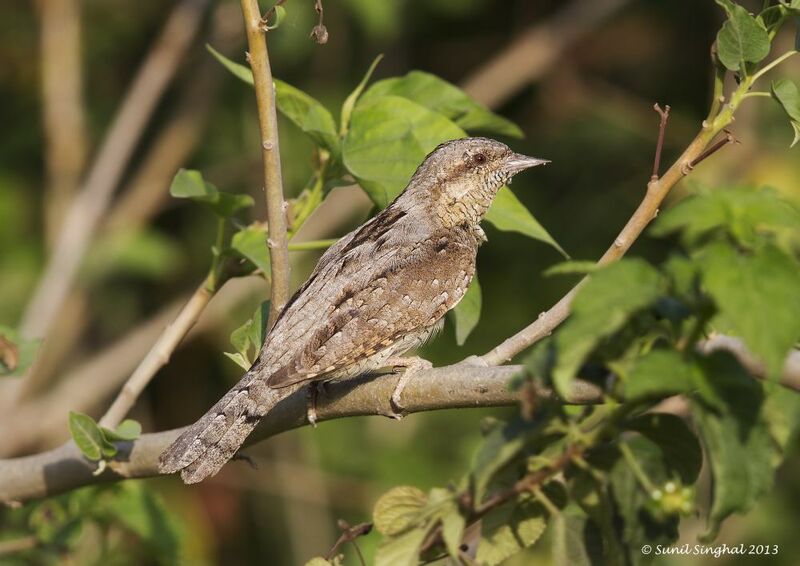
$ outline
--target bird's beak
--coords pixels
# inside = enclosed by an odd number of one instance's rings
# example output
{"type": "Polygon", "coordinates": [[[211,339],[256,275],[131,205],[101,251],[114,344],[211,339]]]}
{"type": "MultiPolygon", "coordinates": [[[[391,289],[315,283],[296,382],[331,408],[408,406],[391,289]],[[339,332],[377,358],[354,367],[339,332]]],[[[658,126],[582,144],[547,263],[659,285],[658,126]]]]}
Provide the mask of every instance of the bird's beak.
{"type": "Polygon", "coordinates": [[[504,168],[510,175],[514,175],[526,169],[549,163],[551,161],[543,159],[527,156],[522,154],[514,153],[506,161],[504,168]]]}

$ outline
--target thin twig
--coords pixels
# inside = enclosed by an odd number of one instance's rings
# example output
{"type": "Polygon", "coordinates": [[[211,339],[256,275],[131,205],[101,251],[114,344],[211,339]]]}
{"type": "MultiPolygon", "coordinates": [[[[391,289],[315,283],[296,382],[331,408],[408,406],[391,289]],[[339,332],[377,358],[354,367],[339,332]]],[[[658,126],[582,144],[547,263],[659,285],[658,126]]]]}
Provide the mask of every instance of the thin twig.
{"type": "Polygon", "coordinates": [[[724,138],[715,143],[700,154],[688,164],[688,168],[692,169],[704,160],[716,152],[729,143],[740,143],[728,130],[724,130],[725,136],[724,138]]]}
{"type": "MultiPolygon", "coordinates": [[[[570,446],[564,452],[552,465],[524,476],[509,487],[495,493],[470,512],[466,523],[471,524],[479,520],[490,512],[524,493],[529,492],[540,486],[546,481],[563,470],[575,457],[580,455],[581,449],[575,446],[570,446]]],[[[440,524],[429,533],[420,548],[420,556],[442,541],[442,528],[440,524]]]]}
{"type": "Polygon", "coordinates": [[[264,183],[266,196],[267,214],[269,236],[267,240],[271,263],[271,295],[269,321],[270,328],[273,324],[289,297],[290,267],[287,243],[287,230],[284,198],[283,193],[274,88],[265,35],[262,29],[262,20],[257,0],[241,0],[248,45],[249,61],[253,74],[261,138],[264,183]]]}
{"type": "MultiPolygon", "coordinates": [[[[612,244],[598,261],[598,265],[606,265],[621,258],[629,249],[656,215],[659,208],[671,189],[684,177],[690,173],[694,162],[702,155],[716,133],[713,128],[704,126],[682,154],[661,177],[648,183],[644,198],[612,244]]],[[[523,350],[547,336],[568,317],[572,301],[587,278],[584,278],[550,309],[542,314],[532,323],[506,340],[486,354],[481,358],[489,365],[496,365],[506,363],[523,350]]]]}
{"type": "Polygon", "coordinates": [[[323,22],[324,15],[324,11],[322,3],[322,0],[315,0],[314,8],[318,15],[318,24],[311,30],[310,37],[318,44],[323,44],[327,43],[329,36],[327,29],[323,22]]]}
{"type": "Polygon", "coordinates": [[[342,545],[348,542],[353,542],[358,554],[361,563],[364,564],[364,560],[359,548],[355,542],[357,538],[370,533],[373,527],[373,523],[369,522],[360,523],[351,527],[344,519],[340,519],[337,523],[338,527],[343,531],[325,557],[326,560],[331,560],[342,545]]]}
{"type": "Polygon", "coordinates": [[[119,424],[134,404],[143,390],[156,374],[169,360],[173,352],[194,325],[214,294],[204,281],[197,289],[172,324],[168,326],[125,384],[108,410],[98,423],[103,426],[113,429],[119,424]]]}
{"type": "Polygon", "coordinates": [[[651,177],[651,181],[657,181],[659,173],[664,140],[665,132],[670,110],[670,106],[668,105],[662,110],[657,102],[653,107],[659,115],[660,119],[657,143],[653,167],[653,172],[651,177]]]}

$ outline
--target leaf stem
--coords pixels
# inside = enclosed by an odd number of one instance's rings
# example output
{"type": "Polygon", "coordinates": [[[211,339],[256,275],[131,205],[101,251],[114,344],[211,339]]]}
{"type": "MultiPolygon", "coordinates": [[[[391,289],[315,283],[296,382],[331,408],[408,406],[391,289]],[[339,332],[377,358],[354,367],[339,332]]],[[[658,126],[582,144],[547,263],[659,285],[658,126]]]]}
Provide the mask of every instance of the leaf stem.
{"type": "Polygon", "coordinates": [[[792,56],[799,52],[796,50],[790,50],[777,58],[768,64],[752,75],[749,82],[753,83],[759,78],[792,56]]]}
{"type": "Polygon", "coordinates": [[[623,442],[619,442],[619,449],[624,459],[639,483],[650,496],[657,489],[641,467],[627,443],[623,442]]]}
{"type": "Polygon", "coordinates": [[[742,98],[743,100],[748,98],[755,97],[772,97],[771,93],[763,91],[753,91],[755,92],[751,92],[744,94],[742,98]]]}
{"type": "Polygon", "coordinates": [[[206,288],[210,293],[214,293],[219,288],[221,271],[220,268],[222,261],[222,251],[224,246],[225,224],[225,218],[218,218],[217,229],[215,244],[212,254],[212,261],[206,281],[206,288]]]}
{"type": "Polygon", "coordinates": [[[326,249],[335,244],[338,240],[338,238],[334,238],[332,239],[328,239],[309,241],[306,242],[290,243],[288,247],[290,251],[304,251],[311,250],[326,249]]]}

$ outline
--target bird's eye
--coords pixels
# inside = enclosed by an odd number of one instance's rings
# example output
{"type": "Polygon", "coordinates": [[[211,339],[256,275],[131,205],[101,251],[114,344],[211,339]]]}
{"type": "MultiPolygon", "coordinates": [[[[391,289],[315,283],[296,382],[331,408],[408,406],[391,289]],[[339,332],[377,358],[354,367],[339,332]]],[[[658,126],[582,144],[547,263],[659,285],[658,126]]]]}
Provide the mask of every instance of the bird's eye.
{"type": "Polygon", "coordinates": [[[481,165],[485,164],[487,160],[486,156],[482,153],[478,153],[474,155],[473,160],[476,165],[481,165]]]}

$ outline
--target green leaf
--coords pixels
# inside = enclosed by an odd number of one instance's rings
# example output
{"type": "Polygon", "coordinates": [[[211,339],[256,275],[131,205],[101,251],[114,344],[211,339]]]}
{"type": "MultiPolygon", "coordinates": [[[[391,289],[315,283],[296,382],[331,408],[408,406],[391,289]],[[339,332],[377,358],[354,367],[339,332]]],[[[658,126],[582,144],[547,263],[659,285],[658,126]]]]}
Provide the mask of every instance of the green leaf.
{"type": "Polygon", "coordinates": [[[280,80],[275,79],[276,106],[279,111],[311,138],[314,142],[327,150],[334,156],[338,156],[341,151],[339,137],[333,117],[327,109],[318,101],[304,92],[280,80]]]}
{"type": "Polygon", "coordinates": [[[89,459],[93,461],[98,461],[105,458],[113,457],[116,453],[116,448],[106,440],[100,428],[94,420],[89,416],[78,412],[70,411],[69,416],[69,429],[72,437],[75,443],[82,453],[89,459]]]}
{"type": "Polygon", "coordinates": [[[136,482],[125,482],[110,501],[106,512],[111,516],[113,524],[135,534],[160,564],[167,566],[180,563],[179,555],[181,534],[180,523],[161,499],[143,484],[136,482]]]}
{"type": "Polygon", "coordinates": [[[446,118],[406,99],[395,96],[385,96],[370,101],[360,100],[353,111],[348,132],[343,143],[343,160],[346,167],[377,205],[383,208],[403,190],[417,167],[434,148],[444,141],[465,137],[463,130],[446,118]]]}
{"type": "Polygon", "coordinates": [[[568,510],[551,517],[551,538],[553,563],[557,566],[591,566],[584,539],[584,530],[587,520],[586,516],[573,511],[568,510]]]}
{"type": "Polygon", "coordinates": [[[471,484],[474,490],[474,500],[478,502],[482,501],[487,489],[495,474],[521,453],[525,442],[524,428],[522,424],[516,421],[496,427],[486,435],[473,461],[471,473],[471,484]]]}
{"type": "Polygon", "coordinates": [[[170,189],[170,194],[177,198],[187,198],[210,206],[215,213],[223,219],[231,216],[241,209],[253,206],[254,202],[251,196],[220,192],[214,185],[205,181],[199,171],[180,169],[173,180],[170,189]]]}
{"type": "Polygon", "coordinates": [[[486,215],[485,219],[500,230],[517,232],[550,245],[565,257],[569,256],[519,200],[513,192],[507,187],[501,187],[486,215]]]}
{"type": "Polygon", "coordinates": [[[263,229],[257,226],[250,225],[238,231],[232,236],[231,243],[231,248],[244,258],[253,263],[262,273],[267,279],[270,275],[270,258],[267,247],[267,235],[263,229]]]}
{"type": "Polygon", "coordinates": [[[568,260],[554,265],[543,272],[543,275],[548,277],[555,275],[584,275],[592,273],[600,268],[597,262],[589,260],[568,260]]]}
{"type": "Polygon", "coordinates": [[[376,530],[382,534],[388,536],[398,535],[416,526],[419,522],[421,514],[428,502],[428,496],[420,490],[411,486],[398,486],[393,488],[379,498],[373,509],[373,521],[376,530]]]}
{"type": "Polygon", "coordinates": [[[240,367],[247,371],[252,367],[252,362],[246,357],[242,354],[237,352],[238,353],[223,352],[224,355],[230,359],[240,367]]]}
{"type": "Polygon", "coordinates": [[[683,419],[675,415],[663,413],[648,413],[627,421],[624,425],[626,429],[635,431],[641,434],[659,447],[669,468],[676,471],[684,485],[691,485],[697,480],[703,461],[703,455],[699,441],[683,419]]]}
{"type": "Polygon", "coordinates": [[[346,134],[349,128],[350,120],[354,106],[364,90],[375,69],[383,58],[383,54],[379,54],[373,61],[361,81],[345,100],[341,108],[340,129],[342,135],[346,134]]]}
{"type": "Polygon", "coordinates": [[[516,124],[492,112],[471,98],[459,88],[432,74],[420,71],[411,71],[405,76],[378,81],[364,94],[363,101],[371,101],[386,96],[398,96],[408,99],[448,118],[465,130],[470,131],[474,130],[520,138],[524,135],[516,124]]]}
{"type": "Polygon", "coordinates": [[[213,48],[210,44],[206,44],[206,49],[228,70],[236,77],[252,86],[254,83],[253,75],[251,69],[244,65],[232,61],[213,48]]]}
{"type": "Polygon", "coordinates": [[[794,132],[794,137],[790,147],[793,147],[800,139],[800,93],[794,82],[788,79],[781,79],[772,83],[771,92],[773,97],[781,106],[789,118],[792,127],[794,132]]]}
{"type": "Polygon", "coordinates": [[[731,246],[721,243],[715,243],[706,247],[698,257],[704,285],[718,307],[720,314],[714,322],[716,327],[742,338],[752,353],[764,362],[770,376],[775,379],[780,375],[786,355],[800,336],[800,267],[797,261],[772,244],[766,244],[759,251],[747,254],[739,253],[731,246]]]}
{"type": "Polygon", "coordinates": [[[624,384],[624,398],[629,401],[637,401],[651,399],[657,399],[673,395],[690,392],[698,386],[694,368],[686,359],[676,352],[671,350],[654,350],[637,359],[624,384]]]}
{"type": "Polygon", "coordinates": [[[717,49],[719,59],[725,67],[732,71],[746,71],[746,63],[757,63],[768,55],[770,48],[770,41],[768,33],[764,26],[760,23],[743,8],[728,1],[717,0],[717,3],[723,6],[728,14],[728,18],[717,35],[717,49]]]}
{"type": "MultiPolygon", "coordinates": [[[[281,80],[274,79],[276,106],[279,111],[312,139],[316,143],[336,156],[340,153],[340,147],[339,138],[333,118],[329,111],[313,97],[281,80]]],[[[227,69],[238,78],[251,85],[255,84],[252,71],[246,66],[233,62],[210,46],[205,45],[209,52],[227,69]]]]}
{"type": "Polygon", "coordinates": [[[580,289],[573,302],[571,316],[555,335],[554,342],[557,358],[553,374],[554,385],[561,396],[568,396],[570,389],[570,383],[586,358],[600,341],[620,330],[634,314],[653,304],[662,293],[663,281],[657,270],[642,260],[636,259],[624,259],[595,272],[580,289]]]}
{"type": "MultiPolygon", "coordinates": [[[[643,544],[669,546],[677,539],[679,517],[674,514],[663,514],[649,492],[644,489],[630,465],[624,458],[618,458],[609,473],[612,496],[615,503],[617,518],[617,529],[621,535],[622,545],[627,551],[630,562],[635,565],[650,563],[652,558],[642,555],[641,550],[643,544]]],[[[671,480],[670,471],[665,465],[665,460],[659,447],[648,439],[643,437],[635,437],[626,442],[637,464],[653,484],[662,485],[671,480]]]]}
{"type": "Polygon", "coordinates": [[[701,540],[707,542],[715,538],[722,521],[734,512],[746,512],[752,508],[758,498],[770,488],[773,480],[773,461],[774,449],[771,439],[769,429],[761,415],[763,396],[760,387],[747,373],[732,356],[726,353],[718,352],[709,357],[703,365],[708,381],[716,387],[719,395],[724,400],[723,409],[712,409],[699,402],[692,402],[691,410],[704,444],[712,473],[712,501],[708,519],[708,528],[701,540]]]}
{"type": "Polygon", "coordinates": [[[230,336],[230,342],[238,353],[223,353],[229,358],[248,371],[256,359],[257,359],[266,336],[269,310],[269,301],[263,301],[255,311],[251,318],[233,331],[230,336]],[[249,353],[252,348],[253,354],[251,357],[249,353]]]}
{"type": "Polygon", "coordinates": [[[460,547],[463,534],[466,524],[466,519],[459,513],[457,505],[452,505],[447,512],[441,517],[442,531],[442,537],[448,552],[450,556],[457,559],[460,554],[460,547]]]}
{"type": "Polygon", "coordinates": [[[104,427],[100,427],[103,435],[106,440],[110,442],[115,441],[130,441],[138,439],[141,434],[142,428],[140,423],[132,419],[127,419],[123,421],[113,430],[104,427]]]}
{"type": "Polygon", "coordinates": [[[453,309],[452,313],[455,329],[456,342],[459,346],[463,345],[467,338],[478,323],[481,314],[482,298],[481,289],[477,275],[475,275],[466,293],[457,306],[453,309]]]}
{"type": "Polygon", "coordinates": [[[727,2],[721,2],[717,0],[718,4],[723,5],[728,13],[728,17],[717,35],[717,54],[721,63],[730,70],[745,72],[747,63],[757,63],[769,54],[770,41],[767,31],[762,25],[741,6],[727,2]]]}
{"type": "Polygon", "coordinates": [[[741,244],[748,247],[753,246],[762,232],[777,232],[786,228],[800,228],[800,211],[791,203],[783,199],[773,191],[768,189],[758,190],[747,187],[737,187],[728,189],[708,192],[686,198],[675,205],[659,216],[653,224],[650,233],[658,237],[679,232],[685,245],[693,247],[712,231],[723,230],[731,235],[741,244]]]}
{"type": "Polygon", "coordinates": [[[375,554],[374,562],[375,566],[417,566],[419,563],[419,553],[422,545],[428,532],[428,528],[414,528],[396,537],[385,539],[378,548],[375,554]]]}
{"type": "Polygon", "coordinates": [[[0,376],[18,377],[24,375],[33,363],[41,340],[27,340],[22,338],[18,331],[9,327],[0,325],[0,376]]]}
{"type": "Polygon", "coordinates": [[[278,28],[286,17],[286,9],[282,6],[277,5],[273,7],[275,12],[273,22],[266,25],[266,30],[270,31],[278,28]]]}
{"type": "Polygon", "coordinates": [[[529,500],[516,504],[506,504],[494,510],[485,516],[482,521],[482,532],[476,555],[477,562],[482,565],[493,566],[497,565],[535,543],[545,531],[546,525],[545,514],[541,506],[529,500]]]}

